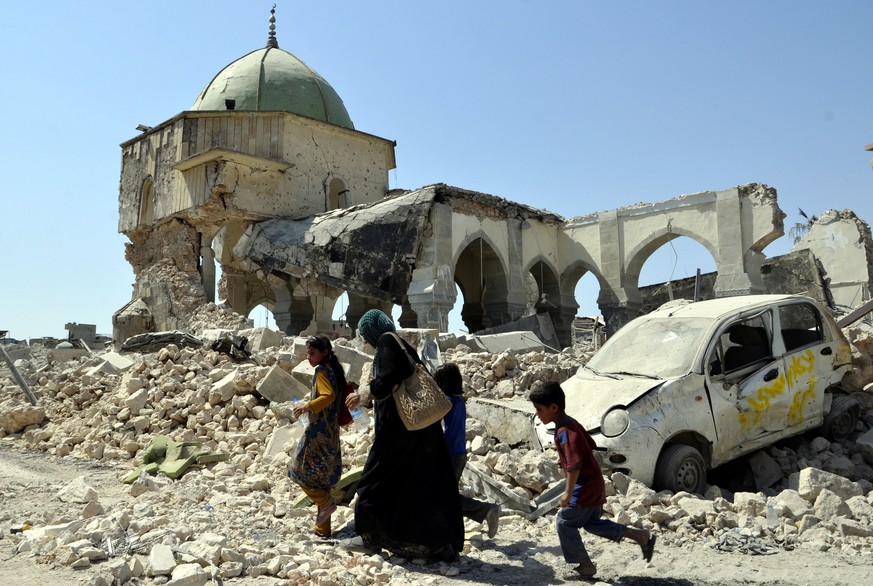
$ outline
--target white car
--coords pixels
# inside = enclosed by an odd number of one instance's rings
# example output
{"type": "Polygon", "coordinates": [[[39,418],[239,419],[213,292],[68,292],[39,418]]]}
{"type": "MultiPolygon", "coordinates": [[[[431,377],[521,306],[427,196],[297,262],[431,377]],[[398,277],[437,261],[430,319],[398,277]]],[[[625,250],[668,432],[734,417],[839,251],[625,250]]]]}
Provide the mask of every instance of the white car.
{"type": "Polygon", "coordinates": [[[707,470],[785,438],[817,427],[836,440],[845,439],[855,428],[860,407],[839,386],[852,361],[849,344],[829,313],[811,298],[793,295],[753,295],[671,304],[632,321],[615,333],[576,375],[562,384],[566,397],[566,412],[578,420],[591,434],[597,445],[596,454],[606,475],[618,470],[658,490],[701,492],[705,486],[707,470]]]}

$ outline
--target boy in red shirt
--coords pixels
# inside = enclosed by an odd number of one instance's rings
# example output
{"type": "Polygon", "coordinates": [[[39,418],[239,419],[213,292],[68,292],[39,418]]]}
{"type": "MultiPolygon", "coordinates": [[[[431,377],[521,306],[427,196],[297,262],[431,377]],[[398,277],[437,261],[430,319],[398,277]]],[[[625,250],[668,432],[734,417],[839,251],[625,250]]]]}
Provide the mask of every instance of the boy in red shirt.
{"type": "Polygon", "coordinates": [[[603,505],[606,501],[603,474],[592,450],[596,447],[592,438],[582,426],[565,412],[565,394],[558,383],[547,382],[531,391],[529,398],[533,404],[537,415],[544,424],[555,423],[555,442],[559,457],[559,464],[566,477],[566,489],[559,502],[560,508],[556,516],[556,527],[564,559],[570,564],[578,564],[573,570],[580,578],[590,578],[596,574],[596,568],[585,548],[579,530],[584,528],[588,532],[618,542],[627,537],[640,545],[645,561],[650,562],[654,551],[655,537],[645,530],[633,528],[601,517],[603,505]]]}

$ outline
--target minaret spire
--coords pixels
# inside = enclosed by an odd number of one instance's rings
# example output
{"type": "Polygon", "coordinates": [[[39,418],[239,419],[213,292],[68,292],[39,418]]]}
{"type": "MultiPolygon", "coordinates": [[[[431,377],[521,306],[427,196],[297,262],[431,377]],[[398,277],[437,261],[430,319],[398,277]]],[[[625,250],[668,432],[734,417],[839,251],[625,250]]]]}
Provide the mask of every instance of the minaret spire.
{"type": "Polygon", "coordinates": [[[269,48],[277,48],[279,47],[275,32],[276,27],[275,24],[276,20],[275,18],[276,4],[273,4],[271,11],[271,16],[269,20],[270,24],[269,29],[268,40],[266,46],[269,48]]]}

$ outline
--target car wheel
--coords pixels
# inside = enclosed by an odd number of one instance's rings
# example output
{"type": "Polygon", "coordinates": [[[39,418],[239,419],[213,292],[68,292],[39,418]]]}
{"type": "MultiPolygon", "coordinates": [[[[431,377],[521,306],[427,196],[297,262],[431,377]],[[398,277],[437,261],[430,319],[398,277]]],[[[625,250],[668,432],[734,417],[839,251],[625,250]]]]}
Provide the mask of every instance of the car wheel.
{"type": "Polygon", "coordinates": [[[846,440],[855,428],[859,416],[860,406],[856,400],[846,395],[834,395],[830,411],[825,417],[822,427],[823,435],[830,438],[834,441],[840,442],[846,440]]]}
{"type": "Polygon", "coordinates": [[[704,487],[706,478],[706,465],[703,457],[698,450],[690,446],[679,444],[674,444],[666,447],[659,456],[655,471],[654,484],[657,490],[669,490],[675,493],[682,491],[694,493],[701,493],[704,487]]]}

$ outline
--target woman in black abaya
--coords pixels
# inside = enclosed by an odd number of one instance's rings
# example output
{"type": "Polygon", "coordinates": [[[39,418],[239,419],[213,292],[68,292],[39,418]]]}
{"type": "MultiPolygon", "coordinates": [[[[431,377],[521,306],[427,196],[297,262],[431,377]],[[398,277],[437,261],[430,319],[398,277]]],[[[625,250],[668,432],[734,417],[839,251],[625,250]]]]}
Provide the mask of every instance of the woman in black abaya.
{"type": "Polygon", "coordinates": [[[455,561],[463,546],[464,528],[458,489],[440,421],[418,431],[408,431],[398,415],[392,392],[395,386],[410,375],[413,369],[404,351],[408,352],[415,361],[421,361],[412,346],[392,335],[396,327],[386,314],[378,310],[370,310],[361,317],[357,329],[365,341],[376,349],[370,393],[374,399],[375,421],[375,437],[357,488],[358,501],[355,510],[355,529],[368,548],[383,548],[402,557],[423,557],[446,561],[455,561]]]}

